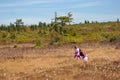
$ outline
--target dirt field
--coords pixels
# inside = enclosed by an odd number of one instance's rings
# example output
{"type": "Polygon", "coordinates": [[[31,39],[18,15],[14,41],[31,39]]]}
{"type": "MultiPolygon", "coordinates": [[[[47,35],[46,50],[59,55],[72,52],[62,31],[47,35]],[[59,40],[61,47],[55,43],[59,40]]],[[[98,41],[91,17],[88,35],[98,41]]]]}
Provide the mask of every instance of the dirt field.
{"type": "Polygon", "coordinates": [[[87,62],[86,62],[81,59],[78,60],[73,58],[74,54],[74,50],[73,45],[55,46],[51,46],[46,48],[36,49],[29,47],[27,47],[27,45],[17,48],[14,48],[10,45],[5,46],[1,45],[0,46],[0,80],[119,80],[120,78],[120,49],[116,49],[116,46],[109,45],[91,44],[80,44],[78,45],[81,49],[86,51],[89,57],[89,61],[87,62]]]}

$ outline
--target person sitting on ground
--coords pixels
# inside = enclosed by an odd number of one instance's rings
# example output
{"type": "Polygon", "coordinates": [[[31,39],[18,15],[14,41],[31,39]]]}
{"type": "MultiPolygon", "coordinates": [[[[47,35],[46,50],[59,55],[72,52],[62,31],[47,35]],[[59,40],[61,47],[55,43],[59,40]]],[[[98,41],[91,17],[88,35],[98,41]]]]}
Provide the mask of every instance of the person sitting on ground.
{"type": "Polygon", "coordinates": [[[75,47],[75,53],[74,58],[78,57],[76,58],[79,59],[80,59],[80,53],[79,48],[75,46],[74,49],[75,47]]]}

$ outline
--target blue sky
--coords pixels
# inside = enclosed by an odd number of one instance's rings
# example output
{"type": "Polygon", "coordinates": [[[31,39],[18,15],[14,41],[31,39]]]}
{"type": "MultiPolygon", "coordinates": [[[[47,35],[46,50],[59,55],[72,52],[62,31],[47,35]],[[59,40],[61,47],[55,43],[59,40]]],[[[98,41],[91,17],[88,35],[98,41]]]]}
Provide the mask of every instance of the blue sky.
{"type": "Polygon", "coordinates": [[[0,24],[9,24],[10,22],[13,23],[17,20],[15,19],[22,19],[24,22],[24,24],[38,24],[38,22],[45,22],[50,23],[52,18],[54,18],[54,12],[57,12],[58,17],[59,16],[63,15],[67,15],[68,12],[72,12],[73,16],[72,16],[74,20],[72,20],[76,23],[83,22],[86,20],[93,21],[97,21],[101,22],[106,21],[115,21],[118,17],[120,20],[120,0],[0,0],[0,24]]]}

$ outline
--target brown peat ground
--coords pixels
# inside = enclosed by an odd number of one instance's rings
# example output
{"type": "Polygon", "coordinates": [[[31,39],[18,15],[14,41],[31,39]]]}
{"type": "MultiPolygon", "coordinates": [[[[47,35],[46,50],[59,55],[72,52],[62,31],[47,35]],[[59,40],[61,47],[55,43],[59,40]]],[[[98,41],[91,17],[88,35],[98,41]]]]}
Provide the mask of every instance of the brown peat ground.
{"type": "Polygon", "coordinates": [[[86,62],[81,59],[74,59],[74,47],[73,49],[74,44],[69,45],[57,46],[51,46],[43,48],[37,49],[30,47],[32,44],[23,45],[25,44],[19,45],[21,47],[15,48],[13,48],[12,45],[5,45],[7,46],[0,45],[0,80],[119,80],[120,78],[120,49],[115,46],[116,45],[102,44],[89,44],[83,43],[85,44],[78,44],[77,46],[83,50],[85,50],[87,53],[89,57],[89,61],[87,62],[86,62]]]}

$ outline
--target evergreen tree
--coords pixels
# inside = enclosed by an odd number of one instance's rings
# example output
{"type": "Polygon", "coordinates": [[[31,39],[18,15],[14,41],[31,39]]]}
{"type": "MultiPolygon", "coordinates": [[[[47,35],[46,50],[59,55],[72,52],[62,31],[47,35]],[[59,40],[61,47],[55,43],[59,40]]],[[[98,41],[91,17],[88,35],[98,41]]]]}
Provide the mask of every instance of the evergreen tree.
{"type": "Polygon", "coordinates": [[[10,26],[10,32],[12,32],[16,31],[16,28],[14,24],[10,23],[9,28],[10,26]]]}
{"type": "Polygon", "coordinates": [[[57,22],[58,22],[63,26],[67,24],[65,23],[69,23],[69,25],[71,21],[72,23],[73,18],[70,17],[72,17],[72,13],[70,12],[66,15],[68,16],[61,16],[57,17],[57,22]]]}
{"type": "Polygon", "coordinates": [[[41,22],[39,22],[38,26],[39,28],[43,28],[43,23],[41,22]]]}
{"type": "Polygon", "coordinates": [[[22,22],[22,19],[16,19],[16,20],[15,24],[18,32],[22,31],[22,27],[24,27],[24,22],[22,22]]]}
{"type": "Polygon", "coordinates": [[[86,24],[91,23],[87,20],[86,19],[84,23],[86,24]]]}
{"type": "Polygon", "coordinates": [[[119,22],[119,19],[117,19],[117,22],[119,22]]]}
{"type": "Polygon", "coordinates": [[[70,17],[72,17],[72,13],[70,11],[68,14],[68,18],[69,26],[72,21],[74,19],[70,17]]]}

